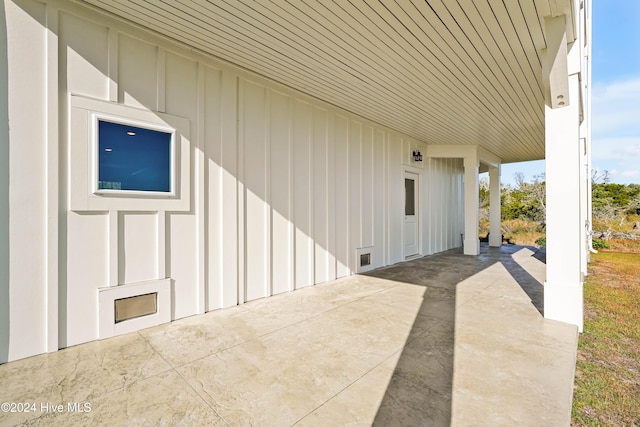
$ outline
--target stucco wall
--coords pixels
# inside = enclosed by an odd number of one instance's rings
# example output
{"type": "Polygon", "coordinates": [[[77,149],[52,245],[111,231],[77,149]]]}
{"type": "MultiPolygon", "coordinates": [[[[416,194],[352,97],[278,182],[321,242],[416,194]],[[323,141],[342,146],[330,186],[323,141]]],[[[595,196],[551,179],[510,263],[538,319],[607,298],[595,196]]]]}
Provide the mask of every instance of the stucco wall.
{"type": "MultiPolygon", "coordinates": [[[[37,3],[30,0],[5,1],[8,40],[9,182],[9,224],[8,249],[10,306],[1,305],[3,322],[0,337],[0,363],[98,338],[98,288],[171,277],[173,294],[171,317],[176,319],[327,281],[355,273],[357,248],[372,247],[372,261],[376,267],[403,261],[404,171],[420,173],[420,254],[428,254],[460,246],[462,225],[462,161],[453,159],[426,159],[420,163],[411,161],[411,151],[426,145],[347,112],[175,44],[151,33],[66,2],[37,3]],[[70,202],[70,170],[87,159],[72,157],[71,94],[188,119],[189,127],[188,173],[190,198],[187,210],[145,209],[72,210],[70,202]]],[[[0,197],[7,183],[0,177],[0,197]]]]}

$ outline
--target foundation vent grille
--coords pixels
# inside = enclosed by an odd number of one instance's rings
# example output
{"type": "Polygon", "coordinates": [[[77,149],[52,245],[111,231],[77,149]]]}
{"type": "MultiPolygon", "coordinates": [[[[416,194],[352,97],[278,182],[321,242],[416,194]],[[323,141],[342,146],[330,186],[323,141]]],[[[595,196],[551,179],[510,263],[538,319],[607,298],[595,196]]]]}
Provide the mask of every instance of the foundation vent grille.
{"type": "Polygon", "coordinates": [[[145,294],[114,300],[115,318],[115,323],[122,322],[131,319],[137,318],[148,315],[157,313],[157,292],[145,294]]]}

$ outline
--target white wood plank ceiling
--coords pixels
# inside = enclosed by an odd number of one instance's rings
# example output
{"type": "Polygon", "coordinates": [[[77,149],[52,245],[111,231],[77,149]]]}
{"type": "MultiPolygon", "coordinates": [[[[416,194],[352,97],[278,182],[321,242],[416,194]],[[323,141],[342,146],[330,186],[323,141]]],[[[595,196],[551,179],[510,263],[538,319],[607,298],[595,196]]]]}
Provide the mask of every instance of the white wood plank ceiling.
{"type": "MultiPolygon", "coordinates": [[[[570,1],[546,0],[326,0],[84,0],[88,3],[210,54],[431,144],[478,144],[502,158],[505,163],[544,158],[544,102],[540,50],[545,48],[544,17],[568,12],[570,1]]],[[[569,12],[568,37],[573,33],[573,22],[569,12]]]]}

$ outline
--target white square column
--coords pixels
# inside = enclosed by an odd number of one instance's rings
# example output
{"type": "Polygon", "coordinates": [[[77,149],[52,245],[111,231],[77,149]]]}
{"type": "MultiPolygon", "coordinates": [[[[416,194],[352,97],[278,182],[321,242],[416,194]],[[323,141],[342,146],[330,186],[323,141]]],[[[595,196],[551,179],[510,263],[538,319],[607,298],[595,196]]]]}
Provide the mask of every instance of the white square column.
{"type": "Polygon", "coordinates": [[[547,273],[544,288],[544,314],[546,318],[557,320],[577,325],[581,332],[583,325],[583,294],[582,255],[584,232],[581,197],[581,178],[584,177],[582,149],[579,132],[580,120],[580,109],[579,76],[575,74],[568,77],[570,104],[560,108],[552,108],[545,104],[546,186],[547,216],[546,221],[547,259],[547,273]]]}
{"type": "Polygon", "coordinates": [[[497,167],[489,166],[490,196],[490,220],[489,243],[490,247],[500,247],[502,243],[501,222],[500,172],[500,166],[498,165],[497,167]]]}
{"type": "Polygon", "coordinates": [[[473,156],[464,158],[464,217],[465,221],[464,226],[464,255],[479,255],[480,251],[479,232],[479,162],[477,154],[473,156]]]}

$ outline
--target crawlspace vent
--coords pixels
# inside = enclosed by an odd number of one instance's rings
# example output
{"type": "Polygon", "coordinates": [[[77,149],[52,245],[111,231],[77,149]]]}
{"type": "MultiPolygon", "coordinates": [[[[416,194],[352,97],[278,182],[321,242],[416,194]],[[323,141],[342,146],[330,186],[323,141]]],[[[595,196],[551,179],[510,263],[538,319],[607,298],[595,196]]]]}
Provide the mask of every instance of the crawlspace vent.
{"type": "Polygon", "coordinates": [[[114,300],[115,312],[115,323],[117,323],[131,319],[157,313],[157,292],[151,293],[125,298],[114,300]]]}
{"type": "Polygon", "coordinates": [[[371,263],[371,253],[360,254],[360,265],[361,267],[370,265],[371,263]]]}

